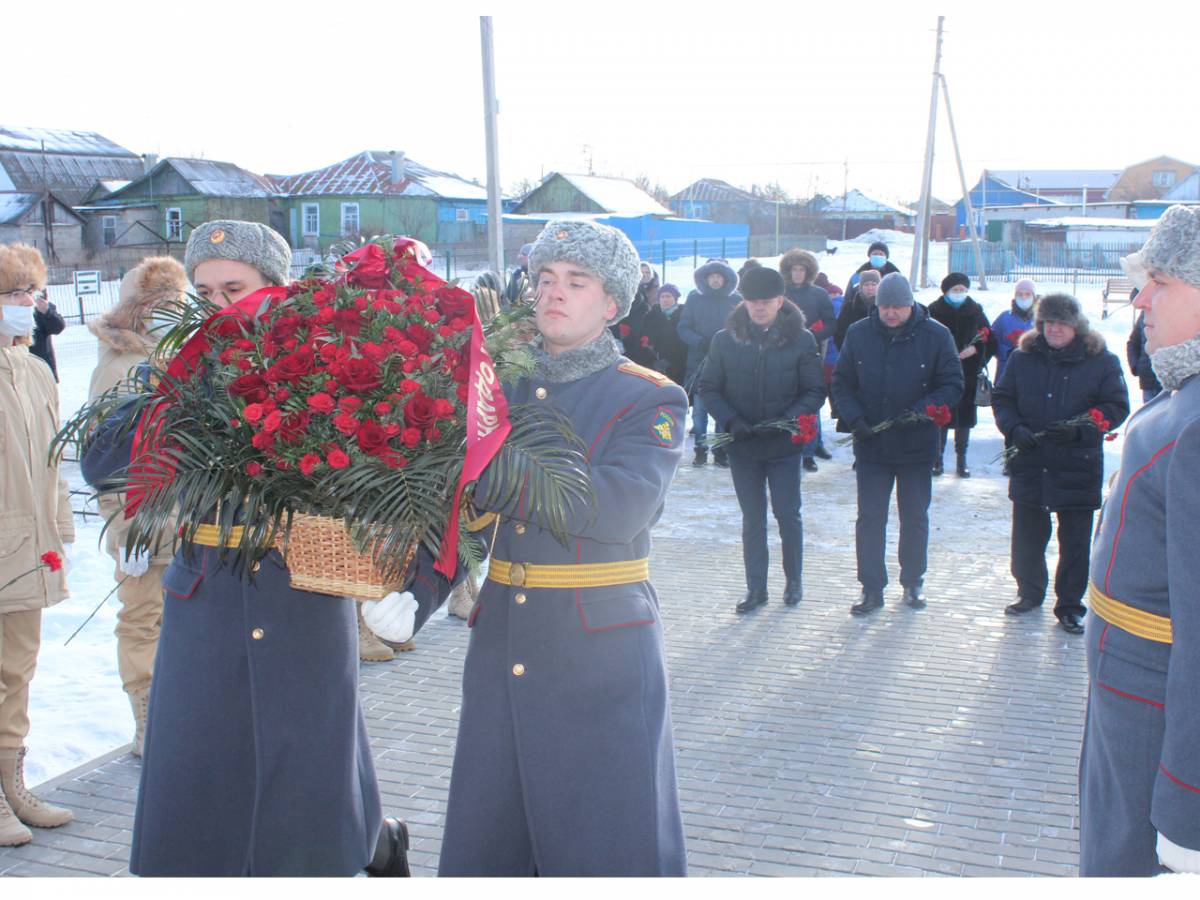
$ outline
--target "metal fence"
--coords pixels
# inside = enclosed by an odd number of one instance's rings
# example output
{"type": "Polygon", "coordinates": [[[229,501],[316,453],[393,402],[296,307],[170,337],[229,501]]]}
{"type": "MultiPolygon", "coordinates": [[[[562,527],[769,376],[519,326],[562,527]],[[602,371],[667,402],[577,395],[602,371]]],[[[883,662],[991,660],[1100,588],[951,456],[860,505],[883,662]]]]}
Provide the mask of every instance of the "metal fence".
{"type": "MultiPolygon", "coordinates": [[[[1062,242],[1024,241],[1018,244],[981,242],[980,248],[987,279],[1002,281],[1014,281],[1024,278],[1047,282],[1070,283],[1102,283],[1111,278],[1124,276],[1119,259],[1140,249],[1141,244],[1113,244],[1071,245],[1062,242]]],[[[972,277],[979,277],[970,241],[949,241],[948,270],[960,272],[972,277]]]]}

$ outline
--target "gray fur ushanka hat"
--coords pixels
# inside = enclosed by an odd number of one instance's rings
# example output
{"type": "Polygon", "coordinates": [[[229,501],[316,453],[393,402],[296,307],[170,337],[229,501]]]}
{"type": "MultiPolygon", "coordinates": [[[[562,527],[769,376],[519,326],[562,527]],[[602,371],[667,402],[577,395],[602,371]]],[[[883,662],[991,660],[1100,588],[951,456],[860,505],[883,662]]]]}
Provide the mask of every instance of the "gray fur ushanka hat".
{"type": "Polygon", "coordinates": [[[276,286],[290,283],[291,250],[283,237],[265,224],[238,220],[214,220],[197,227],[190,236],[186,247],[184,263],[188,280],[194,282],[195,269],[199,264],[214,259],[226,259],[244,263],[257,269],[276,286]]]}
{"type": "Polygon", "coordinates": [[[614,322],[623,319],[628,314],[640,280],[639,255],[630,241],[622,232],[612,227],[586,220],[561,220],[549,222],[537,238],[529,255],[529,271],[534,280],[543,267],[556,262],[575,263],[600,278],[604,291],[612,297],[618,307],[614,322]]]}
{"type": "Polygon", "coordinates": [[[1176,204],[1166,210],[1155,225],[1141,250],[1121,260],[1122,268],[1139,289],[1144,288],[1151,270],[1180,279],[1196,288],[1200,288],[1200,209],[1176,204]]]}

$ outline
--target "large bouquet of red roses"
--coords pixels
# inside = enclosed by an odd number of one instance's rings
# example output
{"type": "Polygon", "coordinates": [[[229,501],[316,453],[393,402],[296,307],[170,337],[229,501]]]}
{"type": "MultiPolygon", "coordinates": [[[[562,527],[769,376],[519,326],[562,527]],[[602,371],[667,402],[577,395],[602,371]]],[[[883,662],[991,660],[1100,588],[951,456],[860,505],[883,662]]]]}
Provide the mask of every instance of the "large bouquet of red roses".
{"type": "MultiPolygon", "coordinates": [[[[137,430],[129,473],[105,490],[126,492],[131,546],[147,547],[169,537],[161,532],[177,509],[182,539],[191,539],[202,524],[216,524],[242,563],[260,556],[288,532],[294,513],[346,520],[359,548],[371,550],[379,566],[395,568],[418,540],[439,555],[444,571],[452,571],[457,553],[474,563],[479,553],[459,532],[461,489],[498,455],[497,475],[517,487],[528,481],[531,514],[563,537],[568,510],[591,497],[582,447],[562,420],[548,420],[544,411],[507,407],[499,383],[526,371],[532,360],[517,334],[526,309],[491,321],[486,343],[473,295],[438,278],[417,262],[411,240],[378,239],[343,257],[333,276],[264,289],[222,310],[197,298],[179,310],[158,354],[170,363],[153,373],[156,390],[140,392],[124,427],[137,430]]],[[[79,439],[129,395],[128,384],[84,408],[59,436],[60,445],[79,439]]]]}

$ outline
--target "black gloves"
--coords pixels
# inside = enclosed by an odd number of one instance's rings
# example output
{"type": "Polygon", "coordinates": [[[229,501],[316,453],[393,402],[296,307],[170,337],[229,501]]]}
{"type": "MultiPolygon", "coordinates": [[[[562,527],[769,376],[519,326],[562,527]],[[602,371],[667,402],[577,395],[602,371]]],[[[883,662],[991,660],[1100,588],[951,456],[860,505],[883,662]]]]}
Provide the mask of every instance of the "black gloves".
{"type": "Polygon", "coordinates": [[[1010,438],[1014,446],[1021,451],[1028,451],[1034,449],[1039,443],[1039,439],[1029,427],[1022,424],[1013,428],[1010,438]]]}
{"type": "Polygon", "coordinates": [[[875,437],[876,435],[869,423],[863,417],[855,421],[851,426],[852,433],[855,438],[859,440],[867,440],[875,437]]]}
{"type": "Polygon", "coordinates": [[[1081,435],[1080,427],[1063,423],[1055,423],[1048,426],[1045,430],[1045,436],[1048,441],[1059,444],[1066,444],[1079,442],[1081,435]]]}
{"type": "Polygon", "coordinates": [[[727,431],[732,435],[735,440],[740,440],[748,438],[754,435],[754,429],[750,424],[740,417],[735,417],[727,424],[727,431]]]}

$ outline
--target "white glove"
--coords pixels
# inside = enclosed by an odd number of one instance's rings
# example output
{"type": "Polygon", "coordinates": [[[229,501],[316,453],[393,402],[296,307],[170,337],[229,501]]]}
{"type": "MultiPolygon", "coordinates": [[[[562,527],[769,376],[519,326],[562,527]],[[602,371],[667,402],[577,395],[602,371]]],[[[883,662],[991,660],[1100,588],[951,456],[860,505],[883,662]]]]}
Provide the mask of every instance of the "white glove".
{"type": "Polygon", "coordinates": [[[410,639],[413,635],[415,624],[415,614],[419,606],[411,592],[391,592],[379,601],[362,601],[363,621],[378,636],[386,641],[401,643],[410,639]]]}
{"type": "Polygon", "coordinates": [[[1172,842],[1160,832],[1157,837],[1157,853],[1160,863],[1177,873],[1200,874],[1200,850],[1195,850],[1182,847],[1172,842]]]}
{"type": "Polygon", "coordinates": [[[130,577],[140,577],[148,571],[151,559],[151,555],[148,550],[142,549],[127,557],[123,552],[119,554],[119,569],[130,577]]]}

